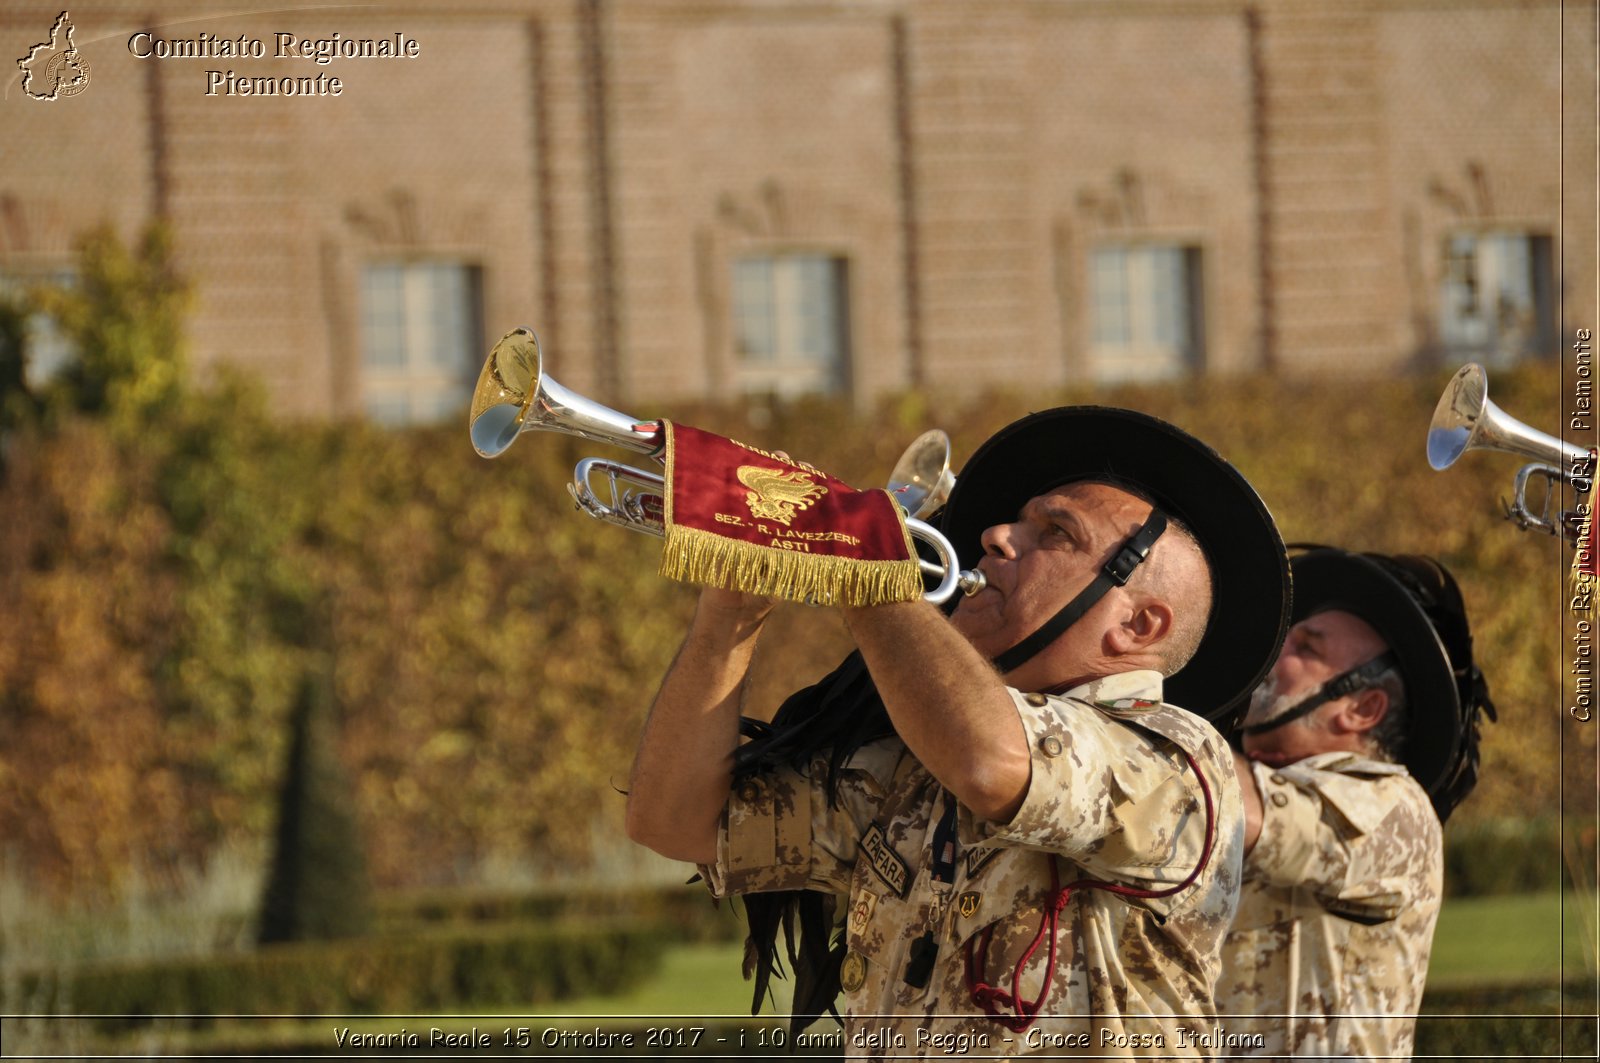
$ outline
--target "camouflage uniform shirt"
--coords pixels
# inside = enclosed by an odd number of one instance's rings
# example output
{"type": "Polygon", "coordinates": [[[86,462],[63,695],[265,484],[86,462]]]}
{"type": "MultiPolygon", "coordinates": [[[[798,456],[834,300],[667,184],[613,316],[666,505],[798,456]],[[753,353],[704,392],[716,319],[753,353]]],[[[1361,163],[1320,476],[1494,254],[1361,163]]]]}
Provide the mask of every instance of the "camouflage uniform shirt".
{"type": "Polygon", "coordinates": [[[1217,990],[1218,1009],[1225,1029],[1248,1043],[1232,1045],[1232,1054],[1398,1058],[1409,1057],[1442,890],[1442,830],[1428,797],[1402,766],[1339,752],[1314,755],[1282,769],[1253,764],[1253,772],[1264,803],[1260,838],[1246,860],[1238,915],[1224,945],[1224,971],[1217,990]]]}
{"type": "Polygon", "coordinates": [[[1012,692],[1032,749],[1032,775],[1023,805],[1008,824],[984,821],[958,805],[896,738],[869,744],[846,762],[833,808],[822,789],[823,759],[808,772],[778,772],[740,783],[726,810],[716,866],[703,869],[715,895],[811,887],[843,896],[848,949],[841,975],[845,1051],[854,1056],[987,1055],[1212,1056],[1190,1033],[1211,1027],[1220,945],[1235,909],[1242,856],[1243,812],[1230,752],[1216,731],[1200,717],[1161,702],[1161,675],[1149,670],[1100,678],[1058,697],[1012,692]],[[1019,963],[1021,997],[1037,999],[1051,958],[1048,932],[1023,962],[1042,927],[1054,871],[1061,886],[1090,878],[1155,892],[1178,884],[1192,872],[1206,843],[1205,795],[1179,749],[1188,751],[1204,775],[1213,806],[1214,838],[1211,855],[1193,884],[1170,896],[1145,900],[1079,887],[1060,912],[1052,977],[1035,1025],[1018,1034],[983,1014],[966,982],[969,961],[979,981],[1012,993],[1019,963]],[[953,848],[945,849],[945,808],[956,807],[953,848]],[[925,985],[907,982],[918,956],[924,956],[925,985]],[[953,869],[952,882],[934,881],[939,868],[953,869]]]}

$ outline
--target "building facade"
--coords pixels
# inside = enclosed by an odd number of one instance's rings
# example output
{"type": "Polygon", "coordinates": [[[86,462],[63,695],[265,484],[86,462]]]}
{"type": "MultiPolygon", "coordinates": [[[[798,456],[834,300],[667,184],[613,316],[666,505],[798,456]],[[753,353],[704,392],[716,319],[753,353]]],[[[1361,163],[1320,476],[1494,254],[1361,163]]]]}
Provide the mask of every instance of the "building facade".
{"type": "Polygon", "coordinates": [[[233,361],[261,374],[284,412],[408,422],[459,416],[489,343],[516,324],[541,334],[550,371],[572,390],[645,416],[656,399],[834,392],[862,401],[904,388],[1034,387],[1261,371],[1383,374],[1418,365],[1556,357],[1572,329],[1596,324],[1596,3],[1565,0],[725,0],[479,0],[470,6],[403,0],[372,6],[220,15],[215,5],[90,0],[70,8],[70,42],[53,6],[9,5],[0,15],[0,42],[20,59],[0,105],[0,279],[71,278],[74,236],[104,220],[129,233],[157,217],[171,224],[182,269],[197,284],[191,346],[201,365],[233,361]]]}

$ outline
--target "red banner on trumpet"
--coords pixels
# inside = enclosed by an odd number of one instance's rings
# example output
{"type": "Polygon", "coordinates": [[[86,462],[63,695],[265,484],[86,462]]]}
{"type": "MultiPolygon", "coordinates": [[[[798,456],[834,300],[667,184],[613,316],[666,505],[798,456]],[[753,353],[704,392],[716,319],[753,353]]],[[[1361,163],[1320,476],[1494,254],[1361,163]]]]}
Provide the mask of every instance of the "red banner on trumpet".
{"type": "Polygon", "coordinates": [[[924,591],[916,555],[901,509],[884,490],[860,491],[805,464],[691,427],[666,423],[666,541],[660,574],[679,581],[822,605],[863,606],[918,599],[924,591]]]}

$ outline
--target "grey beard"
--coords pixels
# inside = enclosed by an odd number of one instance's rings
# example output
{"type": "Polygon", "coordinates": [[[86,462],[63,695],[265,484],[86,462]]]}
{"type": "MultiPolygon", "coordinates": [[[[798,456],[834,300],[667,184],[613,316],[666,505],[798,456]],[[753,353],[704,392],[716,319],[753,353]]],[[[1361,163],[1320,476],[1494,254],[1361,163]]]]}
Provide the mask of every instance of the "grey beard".
{"type": "Polygon", "coordinates": [[[1295,706],[1301,699],[1280,695],[1278,691],[1278,684],[1275,676],[1269,676],[1252,693],[1250,705],[1243,722],[1246,727],[1269,722],[1295,706]]]}

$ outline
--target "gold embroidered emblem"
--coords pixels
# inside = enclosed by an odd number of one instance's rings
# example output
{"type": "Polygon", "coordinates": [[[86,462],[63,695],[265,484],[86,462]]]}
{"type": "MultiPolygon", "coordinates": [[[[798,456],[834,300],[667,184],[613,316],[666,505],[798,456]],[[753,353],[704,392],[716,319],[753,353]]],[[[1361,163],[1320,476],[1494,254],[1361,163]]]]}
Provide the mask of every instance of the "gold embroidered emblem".
{"type": "Polygon", "coordinates": [[[870,891],[862,890],[861,895],[851,909],[849,923],[851,932],[858,936],[864,935],[874,912],[878,898],[870,891]]]}
{"type": "Polygon", "coordinates": [[[785,472],[758,466],[741,466],[736,473],[738,480],[751,490],[745,499],[753,518],[773,520],[788,526],[798,510],[804,510],[829,490],[825,487],[813,482],[809,474],[797,470],[785,472]]]}
{"type": "Polygon", "coordinates": [[[967,891],[960,894],[957,900],[958,910],[963,917],[970,918],[975,915],[981,902],[981,894],[977,891],[967,891]]]}
{"type": "Polygon", "coordinates": [[[841,965],[840,972],[840,986],[844,991],[853,993],[863,985],[866,977],[866,961],[860,953],[853,951],[848,952],[841,965]]]}

